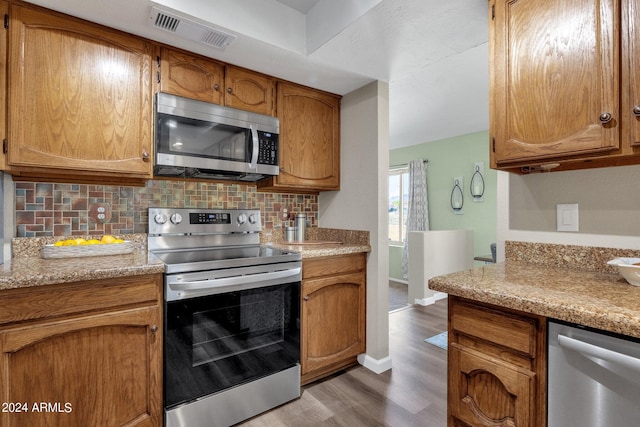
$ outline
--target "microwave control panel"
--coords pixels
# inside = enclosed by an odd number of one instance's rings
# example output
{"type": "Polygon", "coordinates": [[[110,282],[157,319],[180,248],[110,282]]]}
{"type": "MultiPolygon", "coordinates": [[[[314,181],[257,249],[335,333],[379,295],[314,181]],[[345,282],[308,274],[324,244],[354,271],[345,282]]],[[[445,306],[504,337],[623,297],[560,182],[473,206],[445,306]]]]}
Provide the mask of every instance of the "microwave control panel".
{"type": "Polygon", "coordinates": [[[258,161],[256,162],[259,164],[269,165],[273,165],[277,166],[279,164],[278,155],[278,134],[271,133],[258,131],[259,143],[258,161]]]}

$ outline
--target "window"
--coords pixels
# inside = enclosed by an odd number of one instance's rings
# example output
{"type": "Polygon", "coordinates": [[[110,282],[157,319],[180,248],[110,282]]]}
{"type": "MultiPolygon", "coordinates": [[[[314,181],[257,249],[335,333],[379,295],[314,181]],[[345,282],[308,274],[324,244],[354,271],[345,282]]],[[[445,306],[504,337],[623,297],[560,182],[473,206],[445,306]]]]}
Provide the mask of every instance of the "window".
{"type": "Polygon", "coordinates": [[[407,167],[390,169],[389,176],[389,242],[393,244],[403,244],[405,236],[406,218],[408,206],[409,173],[407,167]]]}

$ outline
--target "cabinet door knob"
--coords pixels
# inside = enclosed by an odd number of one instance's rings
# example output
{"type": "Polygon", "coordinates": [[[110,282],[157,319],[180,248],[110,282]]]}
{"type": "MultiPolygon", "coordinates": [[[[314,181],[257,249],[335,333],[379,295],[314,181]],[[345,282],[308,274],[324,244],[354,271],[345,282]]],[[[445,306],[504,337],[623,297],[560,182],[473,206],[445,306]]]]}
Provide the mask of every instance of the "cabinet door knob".
{"type": "Polygon", "coordinates": [[[213,89],[216,91],[218,91],[220,87],[219,84],[218,85],[217,83],[213,85],[213,89]]]}
{"type": "Polygon", "coordinates": [[[603,113],[602,113],[599,118],[600,122],[603,124],[609,123],[613,118],[612,114],[607,112],[603,113]]]}
{"type": "Polygon", "coordinates": [[[304,298],[304,301],[308,301],[309,300],[309,296],[304,296],[303,300],[304,298]]]}
{"type": "Polygon", "coordinates": [[[142,160],[145,162],[149,162],[150,158],[149,152],[145,151],[142,154],[142,160]]]}
{"type": "Polygon", "coordinates": [[[150,331],[153,333],[156,333],[158,331],[158,327],[157,325],[153,325],[150,327],[150,331]]]}
{"type": "Polygon", "coordinates": [[[230,95],[233,91],[233,90],[230,86],[227,90],[227,91],[230,95]]]}
{"type": "Polygon", "coordinates": [[[640,105],[637,105],[633,107],[632,112],[636,117],[640,117],[640,105]]]}

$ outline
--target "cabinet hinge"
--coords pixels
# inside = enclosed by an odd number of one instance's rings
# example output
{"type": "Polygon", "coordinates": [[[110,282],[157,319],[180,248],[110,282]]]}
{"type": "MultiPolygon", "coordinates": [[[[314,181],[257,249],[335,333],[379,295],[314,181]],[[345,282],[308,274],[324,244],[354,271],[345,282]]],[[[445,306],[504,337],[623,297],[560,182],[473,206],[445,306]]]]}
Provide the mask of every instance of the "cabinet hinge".
{"type": "Polygon", "coordinates": [[[491,12],[491,16],[492,20],[495,20],[495,5],[496,4],[492,5],[491,12]]]}
{"type": "Polygon", "coordinates": [[[4,16],[4,28],[7,29],[9,28],[9,16],[10,15],[6,14],[4,16]]]}
{"type": "Polygon", "coordinates": [[[5,155],[8,151],[8,144],[7,139],[3,139],[2,150],[5,155]]]}
{"type": "Polygon", "coordinates": [[[492,138],[492,152],[495,153],[496,151],[496,145],[495,138],[492,138]]]}

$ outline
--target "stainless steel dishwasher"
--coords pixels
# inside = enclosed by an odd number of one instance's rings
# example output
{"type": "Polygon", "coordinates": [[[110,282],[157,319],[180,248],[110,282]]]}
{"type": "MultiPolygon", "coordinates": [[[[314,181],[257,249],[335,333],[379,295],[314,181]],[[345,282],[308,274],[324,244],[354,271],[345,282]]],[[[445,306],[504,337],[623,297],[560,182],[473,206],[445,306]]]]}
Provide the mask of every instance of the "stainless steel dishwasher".
{"type": "Polygon", "coordinates": [[[549,321],[548,356],[548,427],[635,427],[640,425],[640,340],[586,328],[549,321]]]}

